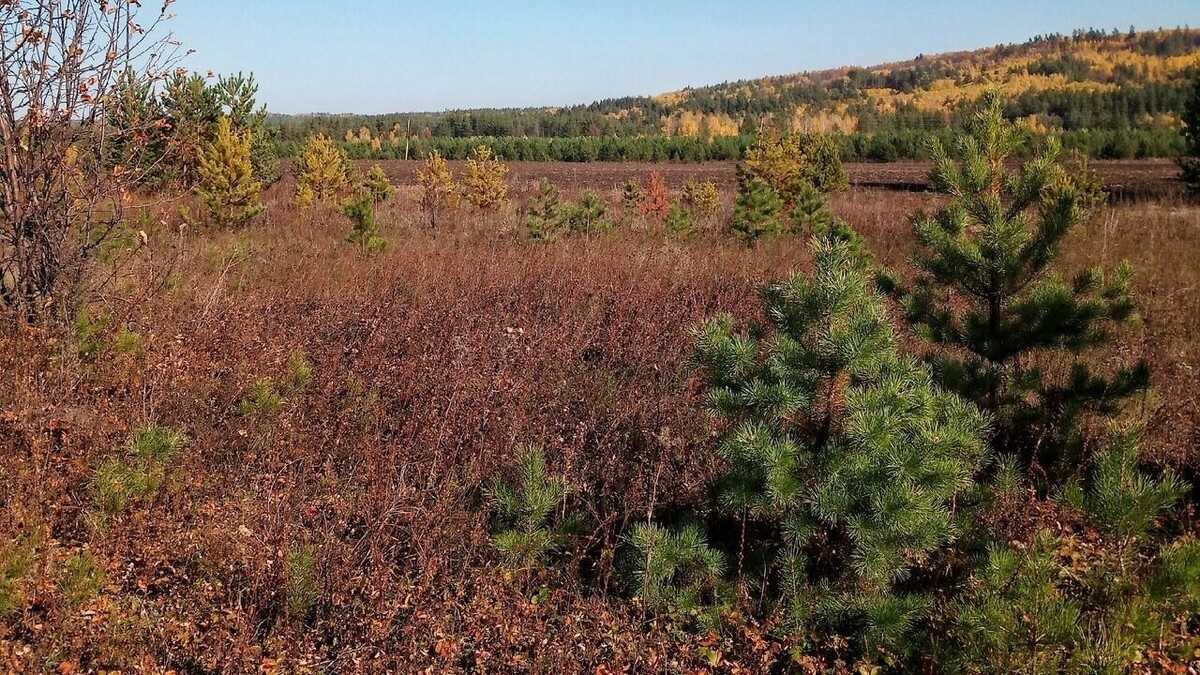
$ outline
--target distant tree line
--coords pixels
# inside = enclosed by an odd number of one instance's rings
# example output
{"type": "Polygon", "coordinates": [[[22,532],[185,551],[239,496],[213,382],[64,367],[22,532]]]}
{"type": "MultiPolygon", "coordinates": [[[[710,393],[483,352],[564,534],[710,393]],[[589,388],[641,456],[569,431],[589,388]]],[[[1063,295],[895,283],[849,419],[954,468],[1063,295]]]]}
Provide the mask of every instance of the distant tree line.
{"type": "MultiPolygon", "coordinates": [[[[339,145],[350,159],[379,160],[421,159],[435,150],[447,160],[466,160],[478,146],[485,146],[499,159],[506,161],[616,162],[739,161],[757,137],[748,135],[714,138],[650,136],[638,137],[591,137],[545,138],[484,136],[412,138],[397,144],[384,143],[377,146],[367,143],[338,141],[339,145]]],[[[1132,159],[1181,156],[1186,144],[1182,134],[1176,130],[1152,128],[1115,130],[1087,129],[1062,132],[1059,137],[1065,150],[1094,158],[1109,159],[1132,159]]],[[[954,130],[945,128],[932,130],[892,130],[831,135],[845,161],[886,161],[910,159],[929,159],[932,140],[944,142],[953,137],[954,130]]],[[[277,152],[284,157],[295,157],[305,141],[288,139],[277,142],[277,152]]]]}

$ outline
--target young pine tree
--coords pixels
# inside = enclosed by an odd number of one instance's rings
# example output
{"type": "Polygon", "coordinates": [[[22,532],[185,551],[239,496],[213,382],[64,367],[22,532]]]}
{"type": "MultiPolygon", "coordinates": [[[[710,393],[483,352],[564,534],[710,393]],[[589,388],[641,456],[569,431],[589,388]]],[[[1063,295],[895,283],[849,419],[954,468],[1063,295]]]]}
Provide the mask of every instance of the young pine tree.
{"type": "Polygon", "coordinates": [[[558,215],[560,222],[559,229],[564,229],[577,234],[582,234],[586,239],[594,234],[608,231],[612,229],[613,224],[607,217],[608,205],[600,195],[591,190],[583,190],[574,204],[564,204],[558,215]]]}
{"type": "Polygon", "coordinates": [[[328,204],[336,203],[350,187],[351,168],[343,151],[328,137],[322,134],[318,134],[309,138],[296,161],[296,202],[303,207],[318,202],[328,204]]]}
{"type": "Polygon", "coordinates": [[[367,193],[375,203],[381,203],[385,201],[394,194],[395,188],[382,168],[376,164],[371,167],[362,179],[361,190],[367,193]]]}
{"type": "Polygon", "coordinates": [[[730,228],[744,243],[751,244],[765,236],[774,236],[782,230],[781,216],[784,205],[777,192],[765,181],[739,169],[738,176],[738,188],[730,228]]]}
{"type": "Polygon", "coordinates": [[[696,234],[696,220],[694,215],[682,205],[679,200],[672,203],[671,208],[664,220],[665,227],[669,235],[676,239],[687,240],[696,234]]]}
{"type": "Polygon", "coordinates": [[[742,167],[748,174],[765,182],[775,190],[789,210],[795,203],[799,191],[809,185],[824,193],[847,189],[848,177],[842,164],[838,148],[828,136],[815,133],[794,134],[783,136],[770,129],[759,135],[747,152],[742,167]]]}
{"type": "Polygon", "coordinates": [[[935,385],[927,368],[901,354],[881,297],[872,289],[861,253],[846,239],[814,237],[815,273],[811,280],[798,275],[763,292],[764,311],[774,334],[770,338],[735,333],[728,315],[711,321],[695,334],[696,358],[708,377],[708,403],[724,429],[718,451],[732,468],[721,491],[724,507],[758,524],[760,536],[749,543],[748,559],[763,556],[774,561],[768,575],[782,577],[782,600],[799,626],[845,632],[864,650],[901,645],[933,606],[933,595],[922,592],[922,584],[938,574],[937,555],[960,535],[954,504],[970,487],[984,455],[987,419],[974,405],[935,385]]]}
{"type": "Polygon", "coordinates": [[[260,214],[264,207],[257,201],[261,190],[261,184],[254,179],[251,158],[252,137],[249,131],[235,132],[232,127],[230,118],[222,117],[218,123],[215,138],[201,149],[199,156],[197,193],[206,206],[213,223],[224,226],[234,226],[243,224],[260,214]]]}
{"type": "Polygon", "coordinates": [[[356,197],[347,202],[343,207],[343,212],[351,220],[353,229],[347,238],[348,242],[359,246],[360,250],[364,255],[379,252],[385,249],[388,241],[378,235],[378,225],[374,215],[375,200],[371,193],[364,190],[356,197]]]}
{"type": "Polygon", "coordinates": [[[563,204],[560,193],[554,185],[546,179],[541,179],[538,194],[531,199],[526,212],[525,225],[528,237],[532,241],[540,243],[547,243],[556,240],[559,232],[563,226],[563,212],[570,206],[563,204]]]}
{"type": "Polygon", "coordinates": [[[467,161],[466,192],[467,201],[480,210],[498,210],[508,204],[508,192],[507,181],[508,167],[492,156],[491,148],[481,145],[476,147],[467,161]]]}
{"type": "Polygon", "coordinates": [[[1065,508],[1057,517],[1060,535],[1043,530],[1025,542],[996,542],[989,547],[980,566],[966,583],[963,595],[950,604],[947,652],[938,658],[957,672],[1129,672],[1151,652],[1159,652],[1158,666],[1194,659],[1194,638],[1186,622],[1200,610],[1200,542],[1192,536],[1173,537],[1159,523],[1187,488],[1171,474],[1156,478],[1138,471],[1138,431],[1114,431],[1107,448],[1098,454],[1086,482],[1072,482],[1060,498],[1065,508]]]}
{"type": "Polygon", "coordinates": [[[495,509],[498,528],[495,533],[495,545],[510,565],[516,569],[526,571],[545,565],[553,554],[567,548],[579,524],[574,519],[560,517],[568,493],[565,480],[548,476],[544,451],[539,445],[520,448],[516,463],[518,476],[515,481],[497,480],[489,492],[489,497],[495,509]]]}
{"type": "Polygon", "coordinates": [[[634,179],[629,179],[620,185],[622,206],[628,214],[638,211],[641,203],[644,198],[644,193],[640,184],[634,179]]]}
{"type": "MultiPolygon", "coordinates": [[[[1080,463],[1082,447],[1074,431],[1085,411],[1112,412],[1122,399],[1145,387],[1149,375],[1143,362],[1106,377],[1093,373],[1082,353],[1109,340],[1109,329],[1130,319],[1134,310],[1130,295],[1131,270],[1126,263],[1113,270],[1087,269],[1068,282],[1050,271],[1066,235],[1082,221],[1090,205],[1085,181],[1068,174],[1057,161],[1058,145],[1052,141],[1046,151],[1013,172],[1006,165],[1023,141],[1017,127],[1003,119],[999,98],[990,95],[951,153],[936,145],[934,182],[950,194],[950,203],[932,215],[918,214],[913,223],[920,251],[914,260],[920,274],[916,286],[902,296],[907,318],[927,340],[950,348],[933,358],[940,381],[994,414],[999,419],[995,447],[1018,454],[1027,463],[1038,463],[1045,472],[1070,471],[1080,463]],[[1042,368],[1047,356],[1067,361],[1070,373],[1064,378],[1052,379],[1042,368]]],[[[892,281],[883,278],[884,287],[894,289],[892,281]]]]}
{"type": "Polygon", "coordinates": [[[215,88],[217,99],[231,121],[236,130],[249,132],[251,137],[250,156],[255,180],[266,186],[274,184],[280,177],[280,161],[272,146],[272,136],[275,132],[266,126],[267,111],[265,106],[258,107],[256,101],[258,86],[253,75],[246,76],[239,74],[219,78],[215,88]]]}
{"type": "Polygon", "coordinates": [[[694,180],[690,180],[685,183],[683,191],[683,202],[691,213],[700,218],[706,218],[715,214],[721,207],[720,194],[716,185],[710,181],[701,182],[694,180]]]}
{"type": "Polygon", "coordinates": [[[434,150],[426,156],[424,168],[416,171],[418,183],[422,191],[420,203],[430,228],[436,227],[439,215],[446,210],[455,208],[458,203],[458,186],[451,171],[438,150],[434,150]]]}

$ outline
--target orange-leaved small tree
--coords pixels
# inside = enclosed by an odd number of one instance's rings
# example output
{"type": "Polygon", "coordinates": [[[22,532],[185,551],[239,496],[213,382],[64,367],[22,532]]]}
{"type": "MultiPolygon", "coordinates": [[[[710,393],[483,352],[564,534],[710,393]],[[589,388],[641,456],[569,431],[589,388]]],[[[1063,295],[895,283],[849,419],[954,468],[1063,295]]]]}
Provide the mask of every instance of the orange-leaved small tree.
{"type": "Polygon", "coordinates": [[[658,220],[662,219],[671,211],[671,203],[665,182],[660,172],[654,170],[650,175],[644,195],[638,206],[641,215],[658,220]]]}

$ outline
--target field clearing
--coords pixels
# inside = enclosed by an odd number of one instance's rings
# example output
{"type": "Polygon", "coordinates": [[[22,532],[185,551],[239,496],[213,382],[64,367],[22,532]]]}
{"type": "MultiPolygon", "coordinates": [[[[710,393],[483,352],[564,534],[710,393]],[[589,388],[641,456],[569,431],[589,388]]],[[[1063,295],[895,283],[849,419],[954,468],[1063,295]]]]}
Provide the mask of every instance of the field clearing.
{"type": "MultiPolygon", "coordinates": [[[[169,665],[183,672],[254,672],[271,664],[292,672],[697,672],[719,646],[726,672],[759,672],[785,648],[768,637],[778,626],[744,622],[720,640],[652,618],[626,597],[614,551],[632,523],[706,504],[710,484],[720,473],[690,360],[692,328],[720,311],[744,324],[758,316],[757,287],[812,264],[805,239],[787,235],[749,249],[726,233],[733,188],[733,165],[511,164],[515,205],[487,216],[462,207],[429,231],[413,199],[412,162],[383,166],[401,190],[378,210],[388,250],[367,258],[345,241],[350,222],[332,207],[296,208],[289,178],[267,190],[265,218],[239,231],[180,229],[166,209],[138,268],[92,309],[111,340],[123,326],[141,336],[138,349],[81,353],[76,336],[1,333],[0,367],[13,384],[0,391],[0,441],[14,450],[0,458],[1,530],[7,537],[33,522],[45,525],[61,558],[84,547],[104,565],[108,582],[96,600],[77,611],[46,601],[21,616],[0,657],[0,671],[35,672],[65,649],[83,663],[128,670],[169,665]],[[657,225],[629,219],[612,234],[533,245],[522,236],[521,206],[536,180],[547,176],[570,194],[597,189],[619,215],[615,184],[661,169],[673,192],[690,177],[719,183],[724,205],[689,242],[671,241],[657,225]],[[590,523],[569,566],[532,577],[514,575],[500,564],[489,536],[486,491],[524,443],[539,443],[570,488],[569,506],[590,523]],[[91,475],[135,426],[152,419],[179,429],[186,439],[152,507],[135,506],[95,535],[89,522],[91,475]],[[314,551],[321,598],[302,623],[288,617],[286,560],[302,545],[314,551]],[[247,415],[242,404],[257,381],[286,382],[289,357],[300,351],[312,365],[311,383],[284,393],[271,415],[247,415]]],[[[1141,322],[1093,361],[1114,366],[1144,355],[1153,365],[1153,389],[1123,413],[1147,425],[1142,459],[1200,479],[1200,207],[1173,197],[1118,201],[1102,208],[1066,243],[1061,272],[1130,259],[1141,322]]],[[[938,194],[856,186],[830,199],[833,210],[862,233],[879,263],[903,273],[913,249],[908,216],[942,202],[938,194]]],[[[920,164],[850,166],[856,181],[903,183],[925,170],[920,164]]],[[[1097,166],[1111,180],[1161,182],[1168,165],[1114,163],[1097,166]]],[[[45,573],[30,585],[35,598],[54,598],[54,578],[45,573]]]]}

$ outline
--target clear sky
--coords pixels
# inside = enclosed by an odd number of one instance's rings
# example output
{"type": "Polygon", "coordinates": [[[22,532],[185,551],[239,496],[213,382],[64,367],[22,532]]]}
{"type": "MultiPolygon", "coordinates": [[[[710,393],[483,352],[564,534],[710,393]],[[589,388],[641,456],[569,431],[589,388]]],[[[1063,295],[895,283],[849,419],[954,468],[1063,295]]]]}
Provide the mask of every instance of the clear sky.
{"type": "Polygon", "coordinates": [[[586,103],[603,98],[657,93],[732,80],[849,65],[870,65],[928,54],[1022,41],[1035,35],[1090,27],[1112,29],[1200,26],[1200,0],[801,0],[792,2],[757,0],[634,1],[428,0],[419,3],[376,0],[176,0],[170,28],[185,47],[196,50],[183,64],[196,71],[254,72],[260,84],[260,98],[274,112],[411,112],[465,108],[546,106],[586,103]]]}

